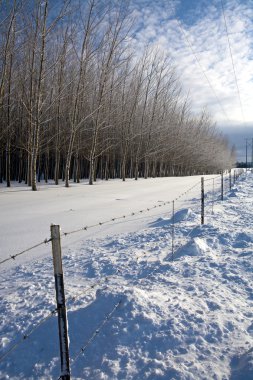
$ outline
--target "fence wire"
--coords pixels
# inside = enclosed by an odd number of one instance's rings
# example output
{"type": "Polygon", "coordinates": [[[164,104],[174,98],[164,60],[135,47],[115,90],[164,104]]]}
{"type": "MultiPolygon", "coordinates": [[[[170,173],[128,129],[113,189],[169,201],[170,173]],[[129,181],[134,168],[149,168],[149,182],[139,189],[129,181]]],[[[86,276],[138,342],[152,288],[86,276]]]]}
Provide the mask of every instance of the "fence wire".
{"type": "Polygon", "coordinates": [[[42,242],[35,244],[35,245],[28,248],[9,257],[1,261],[0,260],[0,265],[4,264],[4,263],[9,261],[17,259],[15,258],[19,256],[20,256],[38,247],[48,243],[52,240],[51,238],[47,238],[42,241],[42,242]]]}
{"type": "MultiPolygon", "coordinates": [[[[117,217],[114,217],[107,220],[96,223],[92,225],[83,226],[74,230],[65,232],[62,232],[61,235],[65,237],[76,233],[104,225],[115,221],[128,218],[146,212],[148,212],[157,208],[171,204],[173,201],[177,201],[178,200],[187,194],[192,190],[199,185],[199,181],[184,192],[182,192],[179,196],[172,200],[170,201],[166,201],[158,205],[151,206],[141,210],[117,217]]],[[[38,247],[48,243],[52,240],[51,238],[47,238],[42,241],[24,250],[12,255],[4,260],[0,261],[0,265],[1,265],[9,261],[14,260],[19,256],[20,256],[38,247]]],[[[213,178],[206,179],[205,181],[210,181],[212,180],[220,177],[220,175],[213,178]]]]}
{"type": "MultiPolygon", "coordinates": [[[[104,326],[109,320],[122,303],[122,300],[121,300],[115,304],[111,312],[109,314],[108,313],[104,319],[92,334],[76,355],[71,362],[71,364],[74,364],[80,356],[84,353],[100,332],[104,326]]],[[[146,279],[152,275],[157,271],[157,268],[154,268],[154,270],[150,272],[147,276],[141,278],[141,280],[146,279]]],[[[188,238],[192,232],[198,225],[194,225],[190,230],[184,238],[188,238]]],[[[142,257],[146,256],[146,251],[142,256],[142,257]]],[[[181,246],[177,248],[177,250],[181,248],[181,246]]],[[[138,257],[137,259],[137,263],[138,261],[140,257],[138,257]]],[[[220,285],[216,285],[215,288],[219,286],[220,285]]]]}
{"type": "Polygon", "coordinates": [[[81,348],[77,354],[74,357],[71,362],[71,365],[73,365],[77,360],[80,356],[80,355],[84,354],[84,353],[90,345],[95,339],[99,334],[103,328],[108,322],[116,311],[120,306],[121,305],[123,300],[121,298],[114,306],[112,310],[111,310],[109,314],[107,314],[100,324],[98,326],[91,335],[90,337],[81,348]]]}
{"type": "MultiPolygon", "coordinates": [[[[61,236],[65,236],[65,237],[73,234],[76,233],[97,227],[119,220],[124,219],[153,210],[154,209],[162,207],[172,203],[172,201],[167,201],[157,205],[156,205],[134,212],[129,213],[131,214],[123,215],[118,217],[114,217],[104,221],[102,221],[92,225],[84,226],[74,230],[66,232],[62,232],[61,236]]],[[[0,260],[0,265],[1,265],[9,261],[14,260],[19,256],[20,256],[38,247],[48,243],[53,239],[51,238],[47,238],[42,241],[30,247],[15,254],[11,255],[7,258],[1,261],[0,260]]],[[[175,200],[177,200],[181,198],[195,188],[199,184],[199,180],[197,183],[178,196],[175,200]]]]}
{"type": "MultiPolygon", "coordinates": [[[[153,210],[157,208],[171,204],[173,201],[174,200],[168,201],[163,202],[158,205],[155,205],[138,211],[132,212],[129,214],[123,215],[118,217],[114,217],[107,220],[96,223],[96,224],[84,226],[74,230],[66,232],[62,232],[61,236],[66,236],[83,231],[86,231],[95,227],[97,227],[113,222],[117,220],[125,219],[139,214],[153,210]]],[[[197,186],[199,185],[199,180],[197,183],[178,196],[175,200],[178,200],[187,194],[197,186]]]]}
{"type": "MultiPolygon", "coordinates": [[[[69,300],[75,301],[82,298],[88,291],[93,289],[102,284],[108,283],[109,279],[122,272],[122,269],[129,269],[129,265],[127,265],[120,269],[118,268],[115,274],[103,277],[103,278],[89,287],[84,291],[76,295],[69,298],[69,300]]],[[[173,218],[173,214],[172,212],[171,227],[171,238],[174,243],[175,239],[175,224],[173,218]],[[174,232],[173,234],[173,230],[174,228],[174,232]]],[[[177,252],[184,244],[184,243],[176,247],[174,247],[173,242],[172,244],[173,248],[176,248],[174,253],[172,249],[172,261],[177,252]]],[[[199,224],[194,224],[190,231],[189,231],[185,237],[186,240],[189,237],[192,232],[199,224]]],[[[182,196],[186,194],[191,190],[198,185],[199,185],[199,182],[178,197],[175,199],[179,200],[182,196]]],[[[137,264],[141,259],[148,256],[146,252],[145,251],[143,254],[138,256],[136,259],[137,264]]],[[[196,203],[195,207],[191,209],[195,212],[197,212],[196,208],[199,208],[197,201],[199,202],[200,198],[196,201],[196,200],[193,202],[196,203]]],[[[218,178],[222,178],[221,177],[220,175],[210,179],[207,179],[207,181],[214,181],[218,178]]],[[[214,195],[210,192],[213,190],[208,190],[210,191],[205,194],[205,199],[210,194],[214,195]]],[[[181,207],[177,207],[179,208],[174,209],[174,214],[175,213],[181,210],[181,207]]],[[[219,199],[219,196],[217,196],[216,201],[220,200],[219,199]]],[[[149,273],[147,277],[149,277],[153,273],[149,273]]],[[[210,206],[205,205],[205,208],[210,206]]],[[[174,202],[176,201],[172,201],[172,203],[174,202]]],[[[218,192],[218,190],[215,191],[218,192]]]]}
{"type": "Polygon", "coordinates": [[[56,308],[49,313],[36,324],[32,327],[24,334],[23,333],[22,337],[16,338],[18,339],[16,343],[13,343],[7,351],[1,356],[0,357],[0,362],[8,356],[11,352],[15,350],[28,338],[44,323],[51,317],[55,315],[57,311],[57,308],[56,308]]]}
{"type": "MultiPolygon", "coordinates": [[[[89,226],[85,226],[75,230],[63,233],[62,235],[66,236],[92,228],[100,226],[117,220],[124,219],[170,204],[174,201],[177,201],[187,194],[196,187],[200,185],[200,181],[191,187],[176,198],[174,200],[165,202],[139,211],[117,217],[101,222],[89,226]]],[[[55,308],[46,315],[36,324],[20,337],[16,339],[17,341],[10,346],[5,353],[0,356],[0,362],[4,360],[9,354],[15,350],[37,330],[40,326],[57,313],[57,308],[55,308]]],[[[74,364],[80,356],[84,353],[116,311],[122,303],[122,299],[120,299],[114,306],[112,310],[108,313],[99,325],[93,332],[90,337],[81,348],[74,358],[72,359],[71,364],[74,364]]],[[[113,277],[123,270],[118,267],[116,273],[112,275],[104,277],[84,290],[81,294],[70,296],[69,300],[75,301],[84,296],[87,292],[104,283],[108,282],[109,278],[113,277]]],[[[38,247],[48,243],[53,239],[51,238],[47,238],[40,242],[1,261],[0,264],[1,265],[8,261],[17,259],[15,258],[38,247]]],[[[228,188],[230,190],[230,176],[224,179],[224,191],[226,183],[228,188]]],[[[156,272],[158,268],[154,268],[154,271],[149,272],[147,276],[141,278],[141,280],[148,278],[156,272]]],[[[213,181],[213,185],[216,179],[222,177],[219,175],[213,178],[205,179],[205,182],[213,181]]],[[[232,178],[231,184],[233,187],[236,179],[243,173],[241,173],[234,175],[234,181],[232,178]]],[[[192,232],[199,224],[194,226],[187,234],[184,238],[188,238],[192,232]]],[[[144,254],[137,257],[136,262],[138,263],[141,258],[146,257],[146,251],[144,254]]],[[[176,253],[184,244],[177,247],[172,258],[176,253]]],[[[125,266],[124,269],[129,268],[129,266],[125,266]]],[[[209,190],[210,195],[212,190],[209,190]]],[[[178,207],[177,211],[181,209],[178,207]]],[[[206,194],[208,197],[208,192],[206,194]]]]}

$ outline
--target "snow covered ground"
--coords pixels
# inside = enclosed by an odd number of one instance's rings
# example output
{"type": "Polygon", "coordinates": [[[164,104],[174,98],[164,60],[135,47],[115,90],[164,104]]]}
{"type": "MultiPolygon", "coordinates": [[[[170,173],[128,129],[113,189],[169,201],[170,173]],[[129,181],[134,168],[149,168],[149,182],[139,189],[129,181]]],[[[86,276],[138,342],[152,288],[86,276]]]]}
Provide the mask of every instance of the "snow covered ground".
{"type": "MultiPolygon", "coordinates": [[[[253,217],[252,201],[253,173],[241,177],[229,193],[227,185],[223,203],[219,198],[219,178],[215,180],[214,196],[211,179],[204,184],[207,190],[205,224],[200,226],[200,177],[168,178],[122,183],[118,181],[99,182],[92,188],[83,184],[74,186],[70,189],[42,186],[39,192],[31,193],[24,187],[0,190],[1,224],[1,260],[49,236],[50,222],[60,223],[64,232],[95,224],[140,210],[146,210],[141,213],[67,236],[62,237],[63,260],[68,314],[72,379],[131,380],[213,379],[248,380],[253,378],[253,281],[252,277],[253,217]],[[196,184],[194,188],[176,201],[174,255],[172,260],[172,232],[171,203],[165,204],[196,184]]],[[[53,270],[49,243],[0,266],[1,283],[0,360],[0,379],[57,379],[60,374],[57,319],[53,313],[55,305],[53,270]]]]}
{"type": "MultiPolygon", "coordinates": [[[[117,217],[148,208],[162,206],[163,202],[171,201],[195,185],[197,185],[191,192],[183,197],[176,203],[176,207],[182,207],[182,201],[194,196],[200,197],[200,176],[191,176],[193,177],[161,178],[134,181],[130,180],[123,182],[119,180],[103,181],[97,181],[95,185],[89,186],[86,181],[79,184],[72,183],[70,188],[65,188],[63,183],[57,187],[53,183],[47,184],[40,184],[38,192],[32,192],[27,186],[21,185],[8,188],[1,185],[0,190],[0,208],[1,212],[0,225],[1,234],[0,239],[0,259],[4,259],[41,241],[50,236],[50,223],[59,224],[63,232],[77,229],[81,226],[92,225],[117,217]]],[[[72,246],[77,240],[81,241],[85,238],[93,238],[105,236],[117,233],[137,231],[146,226],[147,218],[171,210],[171,206],[167,205],[162,210],[152,209],[140,219],[141,215],[137,215],[121,222],[107,224],[98,229],[90,229],[84,234],[70,236],[62,242],[64,247],[72,246]]],[[[18,262],[24,262],[31,259],[50,255],[51,250],[50,245],[46,245],[20,258],[18,262]]],[[[214,182],[217,189],[220,185],[220,181],[218,177],[214,182]]],[[[218,176],[205,176],[210,179],[218,176]]],[[[211,180],[206,184],[211,187],[211,180]]]]}

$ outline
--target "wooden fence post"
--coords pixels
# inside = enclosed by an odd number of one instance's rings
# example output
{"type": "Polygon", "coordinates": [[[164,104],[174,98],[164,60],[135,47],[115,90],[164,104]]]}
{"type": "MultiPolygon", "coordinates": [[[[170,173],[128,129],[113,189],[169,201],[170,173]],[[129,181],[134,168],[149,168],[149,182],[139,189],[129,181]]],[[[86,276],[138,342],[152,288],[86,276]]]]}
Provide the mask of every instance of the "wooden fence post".
{"type": "Polygon", "coordinates": [[[201,177],[201,225],[205,224],[204,223],[204,177],[201,177]]]}
{"type": "Polygon", "coordinates": [[[214,212],[214,177],[212,180],[212,215],[214,212]]]}
{"type": "Polygon", "coordinates": [[[223,195],[224,191],[223,186],[224,186],[223,175],[223,170],[221,173],[221,199],[223,202],[223,195]]]}
{"type": "Polygon", "coordinates": [[[70,380],[70,371],[69,348],[69,344],[67,322],[67,315],[65,302],[64,283],[62,264],[61,250],[60,231],[60,226],[51,224],[51,229],[52,249],[54,270],[55,284],[56,297],[58,317],[58,327],[60,347],[61,371],[60,380],[70,380]]]}
{"type": "Polygon", "coordinates": [[[174,228],[175,226],[174,227],[175,218],[174,220],[175,210],[175,202],[173,199],[172,204],[172,262],[174,259],[174,228]]]}
{"type": "Polygon", "coordinates": [[[232,188],[232,179],[231,170],[230,168],[229,175],[229,182],[230,192],[232,188]]]}

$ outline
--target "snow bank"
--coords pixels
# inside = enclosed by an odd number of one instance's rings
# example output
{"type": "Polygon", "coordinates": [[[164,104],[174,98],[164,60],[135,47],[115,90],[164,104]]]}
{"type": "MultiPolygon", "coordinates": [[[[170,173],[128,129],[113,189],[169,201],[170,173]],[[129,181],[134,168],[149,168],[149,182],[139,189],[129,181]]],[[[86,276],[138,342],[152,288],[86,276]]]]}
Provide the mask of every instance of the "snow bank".
{"type": "MultiPolygon", "coordinates": [[[[213,215],[211,202],[206,204],[206,224],[201,227],[199,214],[186,206],[175,224],[175,253],[173,262],[171,254],[171,233],[170,216],[153,216],[153,220],[146,219],[146,225],[135,231],[92,237],[82,240],[73,248],[63,249],[63,258],[69,326],[72,379],[135,380],[147,379],[152,380],[193,379],[248,380],[253,378],[253,334],[252,319],[253,293],[252,222],[253,218],[252,197],[253,176],[249,174],[246,180],[236,185],[236,196],[228,197],[225,202],[216,201],[213,215]]],[[[12,343],[17,341],[55,307],[52,263],[47,257],[36,261],[26,262],[1,272],[2,318],[0,323],[1,333],[1,353],[5,352],[12,343]]],[[[51,316],[0,363],[0,379],[56,379],[60,372],[56,316],[51,316]]]]}

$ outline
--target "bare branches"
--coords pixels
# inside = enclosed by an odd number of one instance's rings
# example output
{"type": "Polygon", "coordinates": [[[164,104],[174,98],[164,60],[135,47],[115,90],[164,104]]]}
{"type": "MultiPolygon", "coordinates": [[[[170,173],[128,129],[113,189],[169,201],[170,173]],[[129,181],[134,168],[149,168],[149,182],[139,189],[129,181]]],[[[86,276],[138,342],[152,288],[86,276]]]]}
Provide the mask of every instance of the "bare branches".
{"type": "MultiPolygon", "coordinates": [[[[129,15],[126,2],[120,1],[117,5],[93,0],[78,3],[68,0],[51,5],[48,0],[29,2],[13,0],[0,19],[0,27],[2,34],[0,41],[0,181],[11,179],[25,180],[35,191],[37,180],[54,178],[56,185],[60,177],[68,187],[70,179],[89,178],[89,184],[93,183],[97,178],[140,177],[204,173],[217,171],[231,167],[235,158],[234,150],[230,150],[226,141],[218,132],[210,115],[205,110],[198,115],[192,114],[192,106],[189,94],[184,96],[175,68],[168,57],[157,49],[152,49],[148,46],[136,53],[131,36],[133,20],[129,15]]],[[[0,2],[0,11],[4,8],[0,2]]]]}

